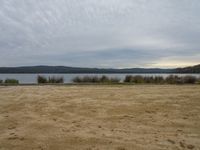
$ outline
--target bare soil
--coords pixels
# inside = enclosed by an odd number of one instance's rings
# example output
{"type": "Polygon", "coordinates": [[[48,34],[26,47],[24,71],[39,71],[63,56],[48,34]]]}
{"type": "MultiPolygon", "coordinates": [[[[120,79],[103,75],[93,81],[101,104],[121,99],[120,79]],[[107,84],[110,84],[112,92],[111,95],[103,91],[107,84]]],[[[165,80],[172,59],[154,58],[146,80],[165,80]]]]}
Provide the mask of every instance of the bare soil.
{"type": "Polygon", "coordinates": [[[200,85],[185,85],[181,86],[171,85],[144,85],[130,86],[114,85],[110,86],[100,85],[87,85],[83,86],[16,86],[0,87],[0,150],[182,150],[189,149],[200,150],[200,85]]]}

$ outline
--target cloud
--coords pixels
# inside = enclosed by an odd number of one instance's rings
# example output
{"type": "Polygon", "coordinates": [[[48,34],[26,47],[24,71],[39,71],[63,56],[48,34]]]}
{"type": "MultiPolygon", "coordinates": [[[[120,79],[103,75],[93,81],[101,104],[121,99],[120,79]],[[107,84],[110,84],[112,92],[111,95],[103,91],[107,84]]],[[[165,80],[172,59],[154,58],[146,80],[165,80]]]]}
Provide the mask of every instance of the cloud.
{"type": "Polygon", "coordinates": [[[163,67],[183,66],[189,64],[200,63],[200,45],[199,41],[200,37],[200,4],[199,0],[181,0],[133,0],[76,0],[22,0],[18,1],[14,0],[0,0],[0,53],[0,66],[42,65],[63,65],[74,66],[97,67],[152,67],[156,66],[163,67]]]}

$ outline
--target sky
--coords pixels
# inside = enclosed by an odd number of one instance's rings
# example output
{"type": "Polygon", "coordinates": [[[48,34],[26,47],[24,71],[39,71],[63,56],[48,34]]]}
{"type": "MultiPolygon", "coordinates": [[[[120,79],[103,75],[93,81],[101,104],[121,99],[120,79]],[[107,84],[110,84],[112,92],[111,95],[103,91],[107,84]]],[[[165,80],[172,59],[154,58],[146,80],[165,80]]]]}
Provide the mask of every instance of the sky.
{"type": "Polygon", "coordinates": [[[181,67],[200,64],[200,0],[0,0],[0,67],[23,66],[48,65],[57,65],[79,67],[119,68],[131,68],[136,67],[153,68],[157,67],[162,68],[168,68],[181,67]]]}

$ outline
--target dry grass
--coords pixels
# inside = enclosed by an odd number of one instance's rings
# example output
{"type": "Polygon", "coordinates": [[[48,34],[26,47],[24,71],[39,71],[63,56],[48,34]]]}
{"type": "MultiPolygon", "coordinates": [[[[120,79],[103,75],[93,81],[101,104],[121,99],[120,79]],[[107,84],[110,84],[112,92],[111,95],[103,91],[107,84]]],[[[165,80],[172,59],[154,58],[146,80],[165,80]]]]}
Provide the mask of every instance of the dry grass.
{"type": "Polygon", "coordinates": [[[0,150],[163,150],[200,149],[200,85],[184,85],[180,86],[172,85],[160,85],[114,86],[101,86],[33,86],[25,87],[21,86],[15,87],[0,87],[0,150]]]}

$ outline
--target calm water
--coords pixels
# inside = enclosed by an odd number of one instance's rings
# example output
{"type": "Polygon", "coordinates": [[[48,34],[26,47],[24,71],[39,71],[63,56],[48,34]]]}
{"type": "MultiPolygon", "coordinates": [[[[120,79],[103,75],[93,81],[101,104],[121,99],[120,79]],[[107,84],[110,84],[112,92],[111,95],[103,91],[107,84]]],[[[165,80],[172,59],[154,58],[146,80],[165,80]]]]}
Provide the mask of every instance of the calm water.
{"type": "MultiPolygon", "coordinates": [[[[11,78],[19,80],[19,82],[24,84],[37,83],[37,77],[38,75],[47,76],[45,77],[53,76],[64,77],[65,84],[66,83],[72,83],[72,79],[77,76],[81,77],[84,76],[88,75],[89,76],[100,76],[105,75],[109,77],[116,77],[121,79],[122,80],[124,79],[126,75],[134,75],[151,76],[161,76],[165,77],[171,74],[0,74],[0,79],[3,80],[8,79],[6,78],[11,78]]],[[[173,75],[183,76],[190,75],[198,77],[200,77],[200,74],[175,74],[173,75]]]]}

